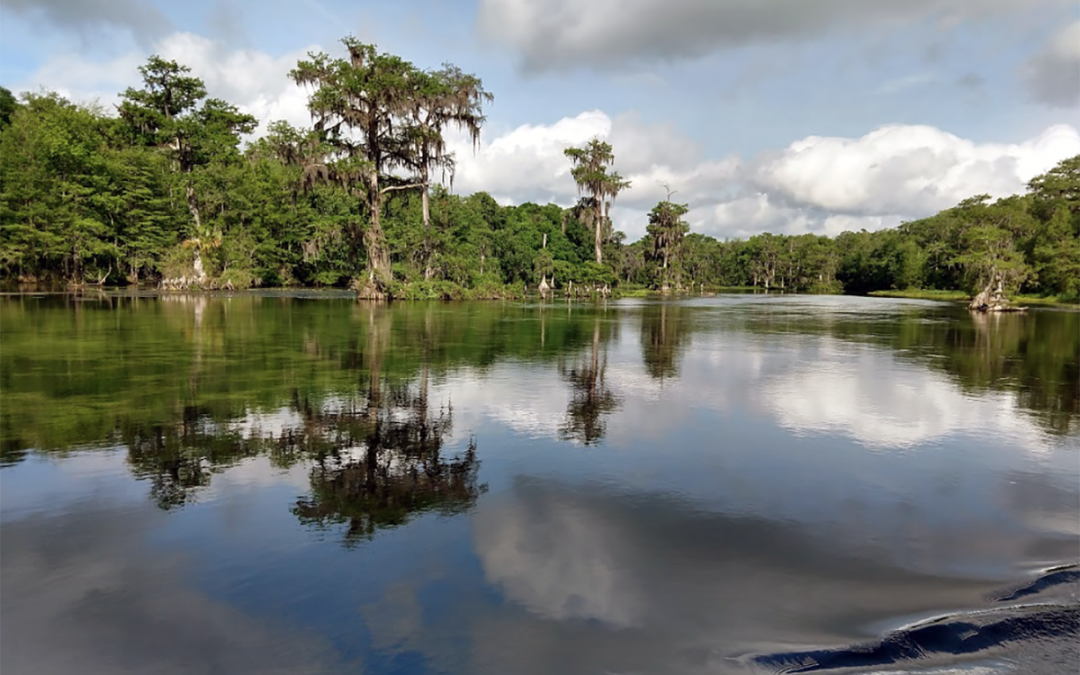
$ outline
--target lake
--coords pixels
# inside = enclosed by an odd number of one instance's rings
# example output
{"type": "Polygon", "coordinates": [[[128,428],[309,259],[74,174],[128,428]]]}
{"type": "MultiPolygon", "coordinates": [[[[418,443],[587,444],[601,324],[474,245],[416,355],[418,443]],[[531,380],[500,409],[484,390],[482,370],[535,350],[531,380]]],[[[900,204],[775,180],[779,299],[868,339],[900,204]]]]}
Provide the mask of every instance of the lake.
{"type": "Polygon", "coordinates": [[[340,293],[266,292],[225,296],[11,296],[0,299],[0,623],[0,669],[5,675],[67,673],[426,673],[531,674],[858,672],[1075,673],[1080,649],[1080,312],[1036,308],[1024,315],[982,316],[945,303],[855,297],[735,295],[656,301],[365,305],[340,293]]]}

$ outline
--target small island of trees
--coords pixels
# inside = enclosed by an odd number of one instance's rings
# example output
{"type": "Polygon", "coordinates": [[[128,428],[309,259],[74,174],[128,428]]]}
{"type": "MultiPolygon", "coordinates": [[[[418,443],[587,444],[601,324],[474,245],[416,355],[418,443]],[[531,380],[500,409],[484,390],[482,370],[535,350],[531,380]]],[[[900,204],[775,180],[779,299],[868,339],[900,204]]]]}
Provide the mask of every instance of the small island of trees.
{"type": "Polygon", "coordinates": [[[616,149],[599,138],[565,152],[580,198],[571,208],[530,203],[504,207],[484,191],[464,197],[450,192],[457,158],[447,147],[446,133],[460,129],[477,145],[485,119],[483,106],[493,100],[480,78],[449,64],[429,70],[352,38],[344,38],[345,57],[310,53],[287,76],[307,91],[312,127],[300,128],[275,120],[263,135],[245,142],[259,122],[229,102],[207,96],[206,85],[185,66],[153,55],[141,69],[143,88],[126,90],[114,110],[72,102],[53,92],[14,94],[0,87],[0,282],[10,286],[152,284],[160,288],[353,287],[361,299],[518,298],[530,290],[571,295],[647,289],[673,293],[732,287],[805,292],[973,297],[973,309],[1001,309],[1015,293],[1074,302],[1080,294],[1080,156],[1069,158],[1029,182],[1027,193],[996,200],[978,194],[938,214],[891,229],[842,233],[838,236],[758,234],[747,239],[722,241],[691,230],[684,220],[690,206],[673,201],[678,185],[651,211],[645,236],[632,244],[612,225],[610,205],[631,184],[615,170],[616,149]]]}

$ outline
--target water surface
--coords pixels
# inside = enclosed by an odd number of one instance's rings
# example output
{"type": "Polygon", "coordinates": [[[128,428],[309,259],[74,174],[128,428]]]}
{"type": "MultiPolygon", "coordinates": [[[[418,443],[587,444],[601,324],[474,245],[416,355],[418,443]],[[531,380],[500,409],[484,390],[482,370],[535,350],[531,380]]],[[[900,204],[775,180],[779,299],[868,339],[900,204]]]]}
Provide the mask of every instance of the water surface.
{"type": "Polygon", "coordinates": [[[669,302],[420,304],[371,306],[324,294],[265,293],[233,296],[25,296],[0,299],[0,563],[0,672],[20,673],[598,673],[945,672],[1072,672],[1080,658],[1080,313],[1041,309],[1017,316],[981,317],[944,303],[812,296],[725,296],[669,302]]]}

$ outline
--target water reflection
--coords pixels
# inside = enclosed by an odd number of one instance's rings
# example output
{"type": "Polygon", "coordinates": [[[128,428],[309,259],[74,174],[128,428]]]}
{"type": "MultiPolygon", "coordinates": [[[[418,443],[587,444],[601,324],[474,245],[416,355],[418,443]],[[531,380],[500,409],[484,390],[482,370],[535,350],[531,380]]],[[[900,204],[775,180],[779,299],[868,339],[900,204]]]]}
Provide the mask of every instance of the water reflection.
{"type": "Polygon", "coordinates": [[[323,527],[329,524],[346,523],[345,541],[350,544],[371,537],[377,530],[404,524],[414,514],[429,511],[451,514],[465,511],[474,505],[485,487],[477,483],[478,462],[475,442],[470,442],[465,451],[449,459],[443,455],[443,438],[452,429],[452,412],[447,409],[429,415],[426,388],[422,386],[418,394],[406,388],[395,389],[386,395],[370,395],[361,405],[331,412],[304,406],[304,432],[319,439],[334,439],[329,450],[307,455],[316,457],[310,472],[311,494],[299,500],[293,510],[302,522],[323,527]]]}
{"type": "Polygon", "coordinates": [[[1015,415],[1017,404],[1014,395],[991,393],[978,397],[963,396],[948,378],[934,371],[916,367],[876,348],[849,346],[826,337],[814,344],[812,350],[800,349],[802,357],[782,374],[765,378],[759,389],[761,402],[770,408],[779,423],[800,433],[842,433],[856,438],[865,445],[876,448],[907,448],[941,439],[951,434],[991,435],[1000,433],[1030,441],[1033,449],[1040,447],[1039,434],[1025,418],[1015,415]]]}
{"type": "Polygon", "coordinates": [[[128,450],[127,460],[135,476],[150,481],[150,496],[160,508],[167,510],[183,506],[191,501],[199,489],[209,486],[212,475],[235,465],[242,459],[256,456],[266,449],[256,438],[246,437],[214,422],[206,411],[193,406],[186,406],[175,423],[122,427],[118,434],[128,450]]]}
{"type": "MultiPolygon", "coordinates": [[[[858,533],[807,529],[789,521],[706,511],[685,500],[661,493],[619,493],[598,483],[575,485],[538,478],[519,478],[509,492],[483,502],[475,516],[476,549],[488,580],[525,613],[498,621],[497,635],[476,634],[485,667],[470,672],[594,672],[598,669],[679,672],[728,672],[739,669],[736,656],[769,651],[781,635],[787,644],[839,644],[860,642],[905,621],[886,617],[929,617],[956,607],[983,607],[1002,581],[910,567],[902,540],[887,537],[875,543],[858,533]],[[572,651],[576,658],[570,667],[562,657],[572,651]]],[[[947,544],[954,531],[924,531],[932,516],[914,509],[898,510],[872,524],[882,532],[909,532],[929,551],[944,544],[950,558],[978,568],[988,555],[1002,562],[1026,548],[1042,546],[1042,553],[1067,557],[1075,553],[1075,539],[1061,538],[1054,550],[1047,550],[1037,534],[1012,530],[1005,534],[984,530],[961,545],[947,544]],[[984,545],[1000,538],[1011,541],[1002,547],[984,545]]],[[[1059,597],[1066,602],[1074,586],[1059,597]]]]}
{"type": "Polygon", "coordinates": [[[133,509],[110,502],[82,501],[67,505],[58,513],[37,515],[4,523],[0,565],[2,641],[0,671],[10,674],[84,673],[88,675],[106,675],[181,672],[271,673],[290,674],[317,673],[342,667],[326,638],[285,621],[247,614],[185,583],[190,568],[180,551],[161,550],[145,543],[164,526],[165,513],[133,509]]]}
{"type": "Polygon", "coordinates": [[[685,308],[677,304],[663,302],[645,306],[641,311],[641,338],[642,356],[646,369],[650,376],[661,381],[667,378],[674,378],[678,376],[678,364],[681,353],[688,344],[690,335],[686,321],[685,308]]]}
{"type": "Polygon", "coordinates": [[[578,357],[572,364],[565,359],[559,360],[559,372],[571,384],[571,399],[567,406],[566,421],[559,431],[564,438],[573,439],[585,445],[595,444],[602,440],[606,431],[606,417],[617,410],[620,402],[618,397],[612,390],[605,377],[608,364],[607,343],[616,337],[617,323],[601,321],[600,317],[594,317],[593,322],[591,346],[587,353],[578,357]]]}
{"type": "MultiPolygon", "coordinates": [[[[388,305],[260,296],[165,301],[116,297],[69,306],[0,299],[0,445],[4,482],[3,668],[25,673],[35,659],[64,671],[84,658],[86,672],[113,672],[85,655],[91,639],[131,658],[129,670],[168,670],[190,649],[233,673],[257,668],[297,673],[317,662],[336,672],[344,657],[376,671],[531,672],[718,672],[776,668],[880,638],[888,631],[938,614],[987,609],[1051,565],[1075,563],[1080,532],[1076,429],[1080,380],[1080,313],[1039,312],[987,320],[942,305],[819,298],[725,298],[679,302],[557,306],[508,304],[388,305]],[[141,645],[164,640],[143,626],[156,611],[179,641],[150,654],[141,645]],[[69,644],[48,656],[44,625],[69,644]],[[205,635],[199,618],[230,625],[216,637],[205,635]],[[117,492],[137,492],[137,503],[116,507],[117,492]],[[255,621],[254,605],[282,623],[255,621]],[[289,624],[316,628],[281,637],[289,624]],[[157,592],[175,607],[140,597],[157,592]],[[191,563],[172,554],[191,550],[191,563]]],[[[1074,607],[1076,576],[1067,579],[1034,599],[1074,607]]]]}

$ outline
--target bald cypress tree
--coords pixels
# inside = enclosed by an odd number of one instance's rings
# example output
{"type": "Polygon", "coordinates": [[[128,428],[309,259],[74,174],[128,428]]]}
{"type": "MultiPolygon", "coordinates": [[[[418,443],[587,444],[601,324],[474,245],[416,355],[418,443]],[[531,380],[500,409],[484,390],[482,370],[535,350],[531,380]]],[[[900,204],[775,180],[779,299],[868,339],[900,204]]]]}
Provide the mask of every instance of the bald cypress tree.
{"type": "Polygon", "coordinates": [[[349,36],[341,40],[348,52],[348,58],[333,58],[324,53],[310,54],[308,60],[300,60],[289,76],[298,84],[312,88],[307,102],[315,129],[334,154],[331,171],[343,184],[362,194],[368,217],[367,227],[361,230],[367,262],[367,278],[358,289],[359,298],[384,299],[392,279],[390,251],[380,220],[384,197],[389,191],[420,187],[421,182],[395,180],[388,172],[416,165],[415,147],[409,144],[404,121],[415,102],[414,88],[423,75],[412,63],[398,56],[378,52],[375,45],[363,43],[349,36]]]}
{"type": "Polygon", "coordinates": [[[584,213],[587,225],[593,230],[595,260],[598,265],[603,263],[603,245],[605,234],[610,228],[610,208],[613,201],[621,191],[630,187],[630,181],[623,179],[617,172],[608,170],[615,160],[611,144],[593,138],[586,146],[568,148],[563,152],[574,163],[571,173],[578,187],[579,194],[585,195],[584,213]]]}

